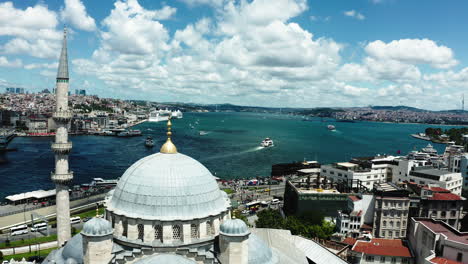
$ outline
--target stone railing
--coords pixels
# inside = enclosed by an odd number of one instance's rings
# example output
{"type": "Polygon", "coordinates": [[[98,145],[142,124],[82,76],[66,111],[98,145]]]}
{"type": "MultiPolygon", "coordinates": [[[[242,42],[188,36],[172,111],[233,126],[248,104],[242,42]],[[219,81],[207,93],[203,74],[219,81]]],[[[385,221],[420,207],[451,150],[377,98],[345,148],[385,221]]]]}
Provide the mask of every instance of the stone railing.
{"type": "Polygon", "coordinates": [[[73,178],[73,173],[74,172],[70,171],[67,173],[63,174],[59,174],[52,172],[51,173],[51,178],[53,182],[58,183],[66,183],[70,182],[73,178]]]}
{"type": "Polygon", "coordinates": [[[73,112],[71,111],[57,111],[52,114],[53,119],[57,121],[68,121],[72,118],[73,114],[73,112]]]}
{"type": "Polygon", "coordinates": [[[53,151],[57,153],[61,153],[65,154],[70,152],[72,148],[72,144],[71,142],[61,143],[57,143],[53,142],[52,144],[51,142],[51,147],[53,151]]]}

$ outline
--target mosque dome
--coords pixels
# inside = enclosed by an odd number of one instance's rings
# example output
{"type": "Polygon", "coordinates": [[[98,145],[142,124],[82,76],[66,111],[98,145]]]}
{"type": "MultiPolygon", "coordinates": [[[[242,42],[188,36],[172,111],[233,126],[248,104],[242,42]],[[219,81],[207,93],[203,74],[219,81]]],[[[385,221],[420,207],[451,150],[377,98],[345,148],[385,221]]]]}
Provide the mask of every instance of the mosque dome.
{"type": "Polygon", "coordinates": [[[141,159],[128,168],[120,179],[108,204],[107,210],[115,214],[133,218],[138,218],[148,220],[170,221],[175,220],[189,220],[217,215],[228,210],[229,205],[213,176],[206,167],[194,159],[176,152],[164,152],[162,147],[162,153],[157,153],[141,159]]]}
{"type": "Polygon", "coordinates": [[[159,254],[159,255],[148,257],[138,261],[134,263],[137,264],[196,264],[196,262],[192,260],[183,257],[179,255],[169,254],[159,254]]]}
{"type": "Polygon", "coordinates": [[[102,218],[96,217],[92,218],[92,219],[85,223],[81,232],[83,235],[88,236],[102,236],[109,235],[113,233],[113,230],[110,222],[102,218]]]}
{"type": "Polygon", "coordinates": [[[220,227],[220,233],[224,235],[233,236],[244,236],[249,234],[250,232],[245,222],[239,219],[228,219],[223,222],[220,227]]]}

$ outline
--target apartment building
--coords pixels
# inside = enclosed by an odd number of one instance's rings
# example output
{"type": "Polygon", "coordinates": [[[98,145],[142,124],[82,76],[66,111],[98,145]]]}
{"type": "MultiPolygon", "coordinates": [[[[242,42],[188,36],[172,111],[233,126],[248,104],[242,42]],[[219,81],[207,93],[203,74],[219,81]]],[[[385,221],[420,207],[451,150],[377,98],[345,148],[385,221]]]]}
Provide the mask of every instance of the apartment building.
{"type": "Polygon", "coordinates": [[[392,183],[382,183],[374,185],[375,195],[374,217],[373,224],[373,236],[379,238],[387,238],[391,239],[396,238],[401,238],[406,236],[408,219],[410,204],[409,191],[403,188],[399,187],[392,183]]]}
{"type": "Polygon", "coordinates": [[[468,263],[468,232],[460,232],[455,229],[443,221],[425,218],[412,218],[409,229],[409,241],[411,250],[415,258],[415,264],[438,263],[468,263]]]}
{"type": "Polygon", "coordinates": [[[375,200],[373,194],[366,194],[360,195],[350,195],[348,198],[348,208],[342,211],[338,211],[337,224],[336,224],[339,233],[346,237],[351,237],[356,238],[366,233],[372,233],[372,228],[374,213],[374,204],[375,200]]]}

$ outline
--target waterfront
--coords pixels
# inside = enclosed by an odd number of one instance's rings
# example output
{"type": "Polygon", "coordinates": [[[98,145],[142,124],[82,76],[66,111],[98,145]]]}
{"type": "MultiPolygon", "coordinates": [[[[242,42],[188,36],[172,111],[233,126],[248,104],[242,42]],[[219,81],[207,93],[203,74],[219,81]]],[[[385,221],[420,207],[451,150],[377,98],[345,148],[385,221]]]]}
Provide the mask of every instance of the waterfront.
{"type": "MultiPolygon", "coordinates": [[[[173,140],[181,153],[186,154],[203,163],[212,173],[221,178],[247,178],[270,175],[271,164],[304,160],[317,160],[322,163],[344,161],[357,156],[369,156],[377,154],[395,154],[399,149],[402,155],[413,149],[426,146],[428,142],[412,138],[410,134],[421,132],[431,125],[411,124],[399,124],[364,122],[350,123],[310,121],[302,121],[300,117],[292,117],[284,115],[218,112],[220,113],[185,113],[183,119],[173,120],[173,140]],[[265,137],[271,137],[274,141],[275,147],[263,149],[258,146],[265,137]],[[328,124],[335,124],[337,131],[330,131],[326,128],[328,124]],[[201,137],[199,131],[206,131],[201,137]]],[[[144,136],[127,138],[92,136],[72,136],[73,150],[70,156],[70,164],[73,171],[75,184],[90,182],[94,177],[109,178],[119,178],[127,168],[140,158],[159,151],[159,147],[165,140],[166,123],[146,123],[133,127],[141,130],[144,136]],[[151,149],[145,148],[144,142],[147,135],[153,136],[156,146],[151,149]]],[[[54,155],[50,148],[53,137],[20,137],[14,139],[8,146],[19,150],[5,153],[1,158],[5,162],[0,165],[0,196],[41,189],[49,189],[54,188],[49,176],[54,167],[54,155]]],[[[440,153],[445,147],[440,144],[433,144],[440,153]]]]}

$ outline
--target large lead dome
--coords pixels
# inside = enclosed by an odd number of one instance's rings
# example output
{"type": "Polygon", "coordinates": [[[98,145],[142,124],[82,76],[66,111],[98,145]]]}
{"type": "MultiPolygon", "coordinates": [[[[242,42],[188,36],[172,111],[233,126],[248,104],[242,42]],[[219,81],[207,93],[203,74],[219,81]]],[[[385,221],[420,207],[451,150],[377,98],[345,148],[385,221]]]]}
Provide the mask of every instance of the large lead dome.
{"type": "Polygon", "coordinates": [[[128,168],[119,181],[108,205],[108,210],[118,215],[134,218],[165,221],[178,220],[188,220],[217,215],[228,210],[229,202],[218,186],[215,179],[206,167],[197,161],[185,155],[178,153],[167,154],[163,153],[157,153],[141,159],[128,168]]]}

